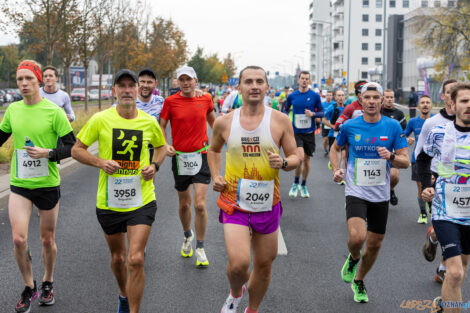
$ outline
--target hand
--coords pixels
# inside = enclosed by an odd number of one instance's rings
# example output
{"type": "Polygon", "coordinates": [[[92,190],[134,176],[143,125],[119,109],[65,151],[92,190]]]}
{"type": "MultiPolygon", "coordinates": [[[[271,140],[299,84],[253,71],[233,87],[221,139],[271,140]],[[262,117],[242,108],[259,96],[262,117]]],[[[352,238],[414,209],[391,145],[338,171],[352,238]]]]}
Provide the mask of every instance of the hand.
{"type": "Polygon", "coordinates": [[[166,154],[171,157],[175,156],[176,154],[174,147],[171,145],[167,145],[167,150],[166,154]]]}
{"type": "Polygon", "coordinates": [[[156,170],[155,165],[151,164],[148,166],[144,166],[141,171],[142,176],[145,181],[147,181],[153,179],[154,175],[156,174],[156,170]]]}
{"type": "Polygon", "coordinates": [[[333,178],[334,182],[340,183],[339,182],[343,181],[344,177],[344,169],[338,169],[334,172],[334,176],[333,178]]]}
{"type": "Polygon", "coordinates": [[[44,158],[48,158],[49,154],[49,149],[42,148],[38,147],[33,147],[25,146],[23,147],[31,158],[35,159],[44,158]]]}
{"type": "Polygon", "coordinates": [[[386,148],[384,147],[378,147],[377,150],[378,153],[381,158],[384,159],[389,160],[392,153],[386,148]]]}
{"type": "Polygon", "coordinates": [[[213,190],[217,192],[223,192],[227,184],[223,176],[219,175],[213,179],[213,190]]]}
{"type": "Polygon", "coordinates": [[[408,137],[407,140],[409,146],[413,145],[415,143],[415,139],[411,137],[408,137]]]}
{"type": "Polygon", "coordinates": [[[205,93],[200,89],[195,89],[195,95],[196,97],[200,97],[205,93]]]}
{"type": "Polygon", "coordinates": [[[70,114],[66,114],[66,116],[69,121],[70,122],[74,121],[73,120],[70,114]]]}
{"type": "Polygon", "coordinates": [[[112,160],[103,160],[103,158],[100,167],[103,171],[109,175],[113,175],[117,170],[121,168],[121,166],[116,161],[112,160]]]}
{"type": "Polygon", "coordinates": [[[315,113],[307,109],[305,109],[305,114],[307,117],[311,117],[315,116],[315,113]]]}
{"type": "Polygon", "coordinates": [[[278,154],[268,151],[269,163],[270,167],[274,169],[281,169],[283,164],[283,160],[281,156],[278,154]]]}
{"type": "Polygon", "coordinates": [[[435,191],[435,189],[431,187],[425,188],[422,192],[421,196],[424,201],[428,202],[432,202],[434,197],[435,191]]]}

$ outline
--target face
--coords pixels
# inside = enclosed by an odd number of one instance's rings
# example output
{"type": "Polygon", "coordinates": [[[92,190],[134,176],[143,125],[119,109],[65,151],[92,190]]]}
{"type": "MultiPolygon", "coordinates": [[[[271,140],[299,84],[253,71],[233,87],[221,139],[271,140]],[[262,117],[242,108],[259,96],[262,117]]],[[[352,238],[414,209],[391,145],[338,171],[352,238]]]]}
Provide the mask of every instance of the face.
{"type": "Polygon", "coordinates": [[[335,94],[335,101],[339,107],[342,107],[344,105],[345,101],[345,95],[343,91],[341,90],[337,90],[335,94]]]}
{"type": "MultiPolygon", "coordinates": [[[[444,91],[441,95],[441,101],[442,99],[445,103],[447,108],[453,109],[451,105],[452,100],[451,99],[451,94],[450,92],[453,86],[454,86],[458,83],[450,83],[445,86],[444,91]]],[[[455,114],[455,112],[451,113],[454,114],[455,114]]]]}
{"type": "Polygon", "coordinates": [[[421,97],[418,104],[418,109],[422,114],[427,115],[430,111],[432,107],[432,103],[430,98],[426,97],[421,97]]]}
{"type": "Polygon", "coordinates": [[[172,82],[172,88],[177,88],[178,86],[178,80],[177,79],[173,79],[172,82]]]}
{"type": "Polygon", "coordinates": [[[113,86],[112,91],[113,89],[113,94],[117,99],[118,104],[126,108],[130,108],[136,105],[136,101],[138,92],[138,84],[128,76],[124,76],[113,86]]]}
{"type": "Polygon", "coordinates": [[[54,85],[58,82],[58,78],[55,74],[55,71],[51,70],[53,69],[48,69],[43,72],[43,81],[46,86],[56,86],[54,85]]]}
{"type": "Polygon", "coordinates": [[[19,89],[22,96],[25,97],[31,97],[39,93],[39,81],[32,71],[25,69],[19,69],[16,75],[17,85],[19,89]]]}
{"type": "Polygon", "coordinates": [[[372,116],[378,114],[380,111],[383,98],[378,91],[370,90],[368,90],[362,94],[362,106],[365,114],[372,116]]]}
{"type": "Polygon", "coordinates": [[[454,107],[457,121],[461,121],[464,125],[469,126],[470,126],[470,90],[466,89],[462,90],[459,90],[456,99],[455,103],[456,104],[452,103],[452,107],[454,107]]]}
{"type": "Polygon", "coordinates": [[[148,75],[143,75],[139,77],[139,82],[140,96],[144,98],[147,98],[151,96],[153,91],[157,84],[156,80],[152,77],[148,75]]]}
{"type": "Polygon", "coordinates": [[[328,103],[332,101],[333,96],[332,92],[327,92],[326,96],[326,100],[328,103]]]}
{"type": "Polygon", "coordinates": [[[298,79],[298,83],[300,88],[304,89],[308,88],[308,83],[309,85],[310,78],[308,74],[300,74],[300,77],[298,79]]]}
{"type": "Polygon", "coordinates": [[[269,89],[269,86],[266,80],[265,73],[263,70],[257,69],[246,69],[243,73],[238,88],[239,92],[242,94],[244,105],[246,101],[246,103],[250,105],[258,105],[259,103],[263,103],[264,98],[269,89]]]}
{"type": "Polygon", "coordinates": [[[194,92],[196,87],[197,81],[197,79],[195,79],[189,76],[184,74],[185,75],[181,75],[178,79],[179,86],[181,90],[184,94],[190,94],[194,92]]]}
{"type": "Polygon", "coordinates": [[[394,96],[394,92],[384,92],[384,98],[383,102],[384,108],[391,109],[395,108],[394,107],[394,102],[395,98],[394,96]]]}

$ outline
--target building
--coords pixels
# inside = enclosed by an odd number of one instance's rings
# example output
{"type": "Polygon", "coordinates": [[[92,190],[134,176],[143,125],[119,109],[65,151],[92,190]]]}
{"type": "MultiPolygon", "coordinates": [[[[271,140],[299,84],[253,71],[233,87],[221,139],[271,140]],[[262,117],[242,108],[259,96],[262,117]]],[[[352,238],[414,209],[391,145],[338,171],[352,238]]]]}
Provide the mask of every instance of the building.
{"type": "Polygon", "coordinates": [[[386,43],[387,54],[386,63],[387,67],[386,71],[387,79],[387,86],[385,87],[394,90],[402,89],[403,67],[403,58],[404,30],[404,22],[403,24],[404,15],[397,15],[399,14],[389,16],[388,21],[387,44],[386,43]]]}
{"type": "Polygon", "coordinates": [[[310,25],[310,62],[311,66],[310,70],[312,83],[320,82],[322,78],[326,79],[332,73],[332,48],[331,35],[332,31],[331,10],[331,5],[330,1],[320,0],[313,0],[310,4],[309,9],[310,13],[309,17],[310,25]]]}

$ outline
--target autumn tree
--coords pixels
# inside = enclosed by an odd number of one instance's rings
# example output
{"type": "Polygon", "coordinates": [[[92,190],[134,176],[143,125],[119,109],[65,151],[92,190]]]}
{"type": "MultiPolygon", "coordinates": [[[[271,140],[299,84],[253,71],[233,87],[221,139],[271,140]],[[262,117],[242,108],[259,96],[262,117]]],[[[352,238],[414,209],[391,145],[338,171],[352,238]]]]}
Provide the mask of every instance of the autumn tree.
{"type": "Polygon", "coordinates": [[[16,69],[20,61],[20,57],[17,45],[12,44],[0,48],[0,81],[7,81],[7,87],[12,87],[15,81],[16,69]]]}
{"type": "Polygon", "coordinates": [[[232,53],[228,53],[226,57],[223,61],[223,64],[225,68],[225,71],[228,77],[233,77],[237,74],[236,73],[237,68],[236,68],[234,59],[231,54],[232,53]]]}

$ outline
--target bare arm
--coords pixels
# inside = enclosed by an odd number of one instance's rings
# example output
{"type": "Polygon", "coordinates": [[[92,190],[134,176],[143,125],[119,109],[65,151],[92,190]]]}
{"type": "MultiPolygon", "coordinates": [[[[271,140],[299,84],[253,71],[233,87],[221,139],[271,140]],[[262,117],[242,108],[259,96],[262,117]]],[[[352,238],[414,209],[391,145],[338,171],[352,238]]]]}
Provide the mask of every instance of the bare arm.
{"type": "Polygon", "coordinates": [[[213,183],[213,190],[217,192],[222,192],[227,184],[223,176],[220,175],[221,166],[222,160],[221,152],[225,142],[225,140],[222,135],[225,128],[226,120],[222,117],[217,118],[213,125],[212,140],[208,152],[208,163],[212,177],[213,183]]]}
{"type": "Polygon", "coordinates": [[[324,125],[325,125],[331,128],[334,128],[334,125],[331,124],[326,118],[327,117],[323,117],[322,121],[324,125]]]}
{"type": "MultiPolygon", "coordinates": [[[[158,163],[159,167],[161,166],[167,153],[167,149],[166,145],[162,145],[162,146],[154,148],[154,152],[153,160],[150,160],[157,163],[158,163]]],[[[144,179],[145,180],[149,180],[153,179],[157,171],[157,169],[156,165],[152,164],[149,165],[142,168],[141,172],[144,179]]]]}
{"type": "Polygon", "coordinates": [[[207,114],[207,121],[210,127],[213,128],[214,126],[214,124],[216,117],[214,110],[213,110],[207,114]]]}
{"type": "MultiPolygon", "coordinates": [[[[166,142],[168,143],[166,129],[166,127],[168,123],[168,121],[161,117],[160,118],[160,122],[159,120],[160,126],[166,142]]],[[[172,157],[172,156],[176,155],[174,147],[171,145],[167,144],[165,147],[166,147],[166,151],[167,155],[172,157]]]]}
{"type": "Polygon", "coordinates": [[[339,163],[338,152],[340,152],[342,147],[338,146],[336,140],[335,140],[330,150],[330,152],[329,156],[332,169],[334,175],[332,179],[336,182],[341,182],[344,178],[344,169],[339,168],[339,163]]]}
{"type": "Polygon", "coordinates": [[[293,128],[292,124],[287,115],[281,114],[280,117],[280,127],[284,130],[281,138],[280,145],[282,148],[286,157],[286,160],[288,164],[284,171],[290,171],[298,167],[300,163],[299,157],[297,153],[298,150],[295,141],[293,128]]]}
{"type": "Polygon", "coordinates": [[[410,164],[410,160],[408,154],[408,147],[402,148],[395,151],[395,158],[392,162],[389,157],[393,154],[389,150],[383,147],[379,147],[378,146],[377,151],[382,159],[390,160],[391,162],[395,167],[404,169],[408,168],[410,164]]]}
{"type": "Polygon", "coordinates": [[[110,175],[114,174],[117,170],[121,168],[119,164],[112,160],[105,160],[93,155],[86,150],[89,148],[78,139],[77,140],[71,151],[72,157],[81,163],[102,169],[105,172],[110,175]]]}

